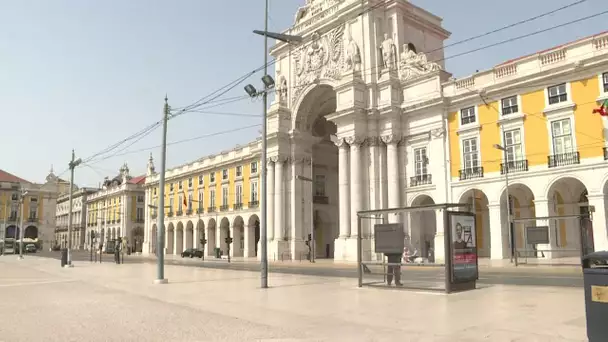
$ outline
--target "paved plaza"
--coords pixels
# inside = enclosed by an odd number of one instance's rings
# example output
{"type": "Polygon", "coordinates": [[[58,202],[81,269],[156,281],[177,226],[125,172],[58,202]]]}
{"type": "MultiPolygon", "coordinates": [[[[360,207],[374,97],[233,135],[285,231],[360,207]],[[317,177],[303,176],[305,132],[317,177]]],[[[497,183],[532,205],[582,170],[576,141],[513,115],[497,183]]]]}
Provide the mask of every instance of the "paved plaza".
{"type": "Polygon", "coordinates": [[[11,256],[0,257],[0,320],[0,341],[294,341],[493,341],[586,341],[583,288],[571,288],[494,285],[486,285],[475,291],[453,295],[368,288],[358,289],[354,279],[286,274],[270,274],[271,289],[259,289],[259,274],[254,272],[175,266],[166,266],[167,285],[153,285],[156,269],[154,264],[94,264],[76,261],[73,269],[61,269],[58,260],[28,256],[20,262],[11,256]]]}

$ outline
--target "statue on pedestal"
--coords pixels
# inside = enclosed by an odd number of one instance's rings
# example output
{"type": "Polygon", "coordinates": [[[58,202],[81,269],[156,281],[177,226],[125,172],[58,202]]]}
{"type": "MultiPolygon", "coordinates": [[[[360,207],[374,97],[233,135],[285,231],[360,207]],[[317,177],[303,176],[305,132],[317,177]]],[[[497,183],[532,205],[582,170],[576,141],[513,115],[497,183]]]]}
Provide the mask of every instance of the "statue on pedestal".
{"type": "Polygon", "coordinates": [[[383,69],[388,69],[390,70],[395,69],[397,61],[396,60],[396,47],[392,38],[386,33],[384,35],[384,40],[379,48],[381,52],[382,58],[382,63],[381,65],[383,69]]]}

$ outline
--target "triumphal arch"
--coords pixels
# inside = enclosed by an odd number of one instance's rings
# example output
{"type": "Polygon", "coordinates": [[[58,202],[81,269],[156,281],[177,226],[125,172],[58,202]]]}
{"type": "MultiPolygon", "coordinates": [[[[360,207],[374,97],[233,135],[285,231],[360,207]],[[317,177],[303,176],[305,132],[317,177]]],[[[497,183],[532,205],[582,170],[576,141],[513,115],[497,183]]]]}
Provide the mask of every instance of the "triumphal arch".
{"type": "MultiPolygon", "coordinates": [[[[283,33],[303,37],[302,43],[294,44],[277,42],[269,52],[276,60],[276,94],[268,115],[268,236],[270,257],[299,259],[309,251],[305,242],[314,226],[316,256],[356,261],[356,214],[358,210],[400,207],[423,201],[446,203],[446,114],[441,85],[451,76],[443,70],[443,42],[451,34],[441,27],[441,19],[405,0],[380,1],[362,0],[308,0],[298,11],[293,26],[283,33]],[[425,146],[425,155],[415,152],[415,148],[425,146]],[[424,168],[424,174],[414,172],[416,168],[424,168]],[[313,182],[305,181],[299,176],[311,178],[313,182]]],[[[428,230],[415,232],[408,228],[411,218],[390,215],[383,218],[389,222],[401,221],[412,239],[424,240],[431,244],[443,244],[443,224],[431,219],[434,231],[429,235],[428,230]]],[[[364,249],[370,251],[373,225],[369,220],[363,226],[364,249]]],[[[363,258],[375,258],[371,252],[363,258]]]]}

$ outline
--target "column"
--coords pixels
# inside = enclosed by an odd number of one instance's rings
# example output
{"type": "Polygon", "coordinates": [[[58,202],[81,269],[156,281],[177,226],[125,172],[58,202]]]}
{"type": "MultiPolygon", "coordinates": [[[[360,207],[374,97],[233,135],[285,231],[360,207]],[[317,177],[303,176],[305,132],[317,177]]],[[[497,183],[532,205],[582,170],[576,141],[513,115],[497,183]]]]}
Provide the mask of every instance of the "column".
{"type": "Polygon", "coordinates": [[[435,263],[445,263],[446,259],[445,260],[446,255],[445,236],[444,238],[445,232],[445,225],[446,223],[444,219],[444,210],[435,210],[434,212],[436,216],[436,232],[434,242],[434,255],[433,253],[435,263]]]}
{"type": "Polygon", "coordinates": [[[349,174],[350,170],[349,165],[349,147],[344,138],[337,140],[336,144],[339,149],[339,224],[340,238],[346,238],[350,236],[351,231],[350,208],[350,197],[349,174]]]}
{"type": "MultiPolygon", "coordinates": [[[[508,219],[506,216],[506,206],[505,209],[505,213],[501,213],[501,205],[498,203],[492,203],[488,205],[489,210],[490,238],[490,258],[494,260],[501,260],[509,255],[509,237],[508,229],[503,228],[508,226],[508,219]]],[[[483,223],[476,222],[476,229],[483,229],[483,223]]],[[[478,249],[481,248],[483,241],[477,241],[478,249]]]]}
{"type": "Polygon", "coordinates": [[[278,240],[283,240],[285,236],[284,233],[284,184],[283,180],[284,164],[284,160],[281,158],[274,158],[275,169],[275,185],[274,222],[275,229],[274,238],[278,240]]]}
{"type": "MultiPolygon", "coordinates": [[[[399,179],[399,149],[398,144],[399,140],[397,136],[391,134],[389,135],[382,136],[382,140],[386,144],[387,152],[387,156],[386,160],[387,164],[387,176],[388,184],[387,188],[388,198],[388,208],[396,208],[401,207],[400,198],[400,193],[401,189],[399,179]]],[[[388,219],[389,223],[396,223],[400,221],[398,215],[389,214],[388,219]]]]}
{"type": "MultiPolygon", "coordinates": [[[[534,224],[540,227],[545,226],[549,226],[549,244],[538,244],[536,249],[543,251],[551,250],[553,251],[557,249],[557,239],[555,226],[554,220],[539,219],[534,222],[529,222],[530,225],[534,224]]],[[[549,201],[545,199],[538,199],[534,200],[535,212],[535,217],[550,217],[549,201]]],[[[545,257],[551,259],[553,256],[553,252],[544,252],[545,257]]],[[[543,254],[538,253],[539,257],[543,254]]]]}
{"type": "Polygon", "coordinates": [[[606,221],[606,212],[605,197],[604,193],[599,195],[588,195],[589,206],[594,206],[595,212],[592,213],[593,234],[594,248],[595,251],[601,251],[608,250],[608,233],[606,221]]]}
{"type": "Polygon", "coordinates": [[[267,207],[266,223],[267,239],[269,241],[273,240],[275,235],[274,233],[275,229],[274,225],[275,211],[275,163],[269,159],[267,166],[267,172],[266,176],[267,180],[267,194],[264,194],[263,200],[266,201],[267,207]]]}
{"type": "Polygon", "coordinates": [[[362,183],[361,167],[363,166],[361,162],[361,144],[365,141],[358,137],[350,137],[348,141],[350,148],[350,184],[351,206],[351,222],[350,237],[357,237],[357,212],[362,209],[362,183]]]}

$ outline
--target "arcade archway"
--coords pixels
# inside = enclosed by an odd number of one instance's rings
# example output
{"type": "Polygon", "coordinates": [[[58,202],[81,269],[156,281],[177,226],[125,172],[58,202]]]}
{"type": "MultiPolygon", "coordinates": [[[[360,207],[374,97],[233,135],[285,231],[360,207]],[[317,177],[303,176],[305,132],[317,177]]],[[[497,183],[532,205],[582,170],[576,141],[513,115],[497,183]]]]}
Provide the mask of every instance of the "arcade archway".
{"type": "MultiPolygon", "coordinates": [[[[437,230],[436,226],[437,220],[437,214],[435,210],[429,211],[414,211],[409,214],[410,219],[409,228],[410,246],[406,246],[410,251],[411,255],[419,256],[430,260],[434,260],[434,241],[437,230]]],[[[431,205],[435,204],[434,200],[429,195],[420,195],[412,201],[411,207],[431,205]]]]}
{"type": "Polygon", "coordinates": [[[260,237],[260,225],[259,216],[255,215],[250,216],[248,220],[247,233],[245,236],[245,257],[258,257],[258,252],[260,237]]]}
{"type": "Polygon", "coordinates": [[[489,209],[489,202],[487,196],[483,191],[476,189],[471,189],[462,195],[459,203],[469,204],[471,212],[475,213],[476,217],[476,225],[475,229],[476,233],[478,250],[478,255],[481,257],[491,257],[491,239],[489,209]]]}

